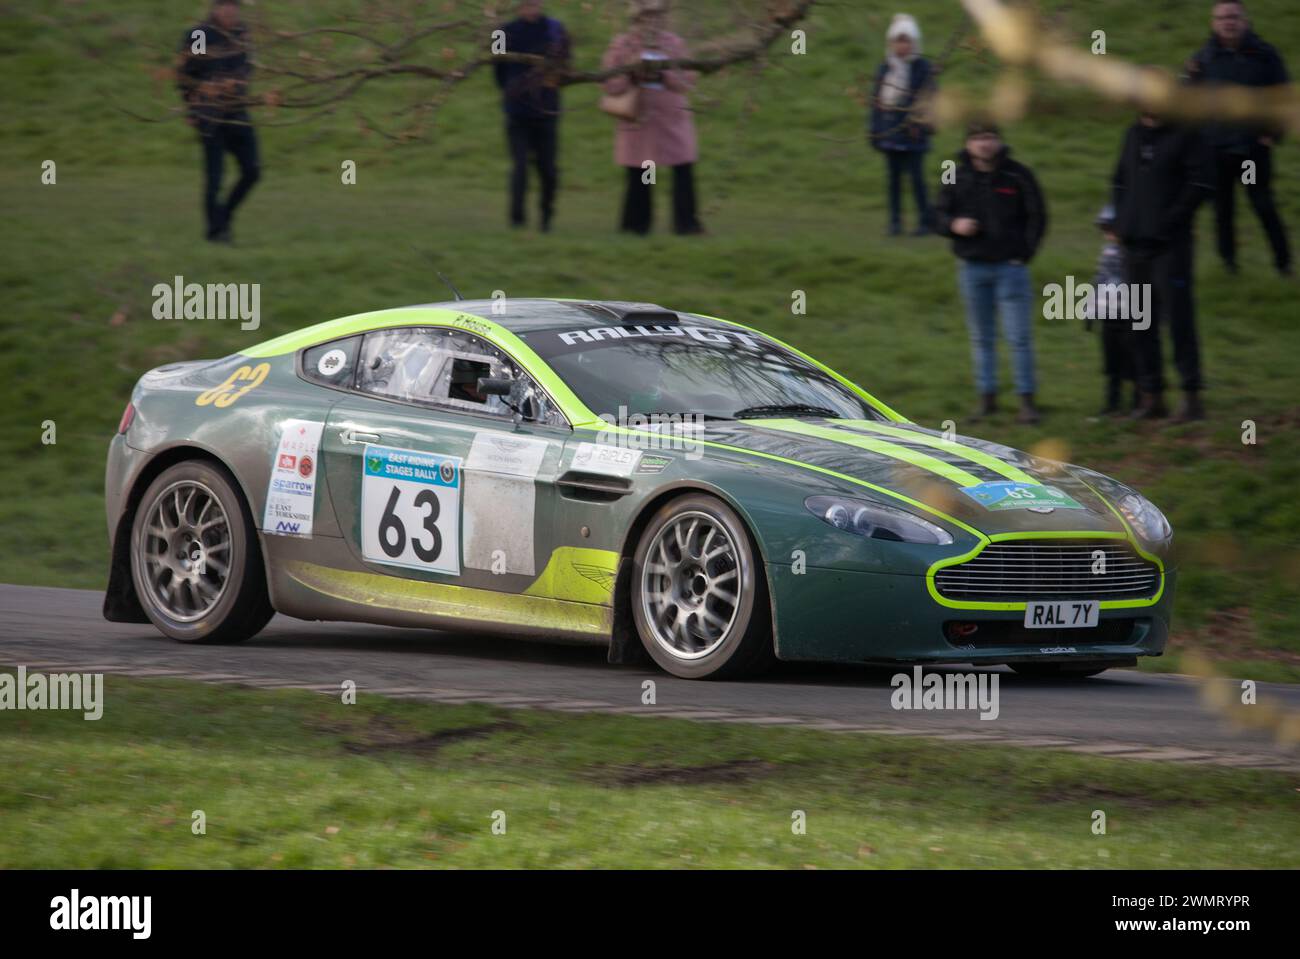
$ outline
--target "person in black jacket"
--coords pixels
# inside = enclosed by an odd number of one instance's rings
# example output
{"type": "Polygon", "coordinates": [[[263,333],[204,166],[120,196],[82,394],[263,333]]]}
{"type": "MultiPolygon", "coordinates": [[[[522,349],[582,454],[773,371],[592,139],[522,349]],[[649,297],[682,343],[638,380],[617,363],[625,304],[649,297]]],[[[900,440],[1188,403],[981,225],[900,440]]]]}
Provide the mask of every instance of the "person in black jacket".
{"type": "MultiPolygon", "coordinates": [[[[541,186],[541,230],[548,233],[553,218],[555,197],[558,186],[558,127],[560,111],[559,92],[555,82],[533,64],[502,59],[494,64],[495,79],[501,91],[511,160],[509,220],[513,226],[520,227],[526,224],[525,206],[529,154],[534,156],[541,186]]],[[[567,63],[571,53],[569,36],[560,21],[544,16],[541,0],[525,0],[519,5],[517,18],[502,27],[505,37],[505,53],[545,56],[559,63],[567,63]]]]}
{"type": "Polygon", "coordinates": [[[1167,325],[1171,333],[1175,360],[1185,397],[1178,415],[1180,422],[1205,417],[1199,393],[1203,387],[1195,322],[1193,286],[1193,222],[1197,207],[1214,193],[1213,155],[1199,131],[1166,123],[1146,113],[1128,129],[1113,179],[1114,229],[1124,246],[1128,283],[1146,288],[1147,315],[1131,322],[1129,334],[1140,400],[1132,415],[1139,419],[1167,416],[1163,400],[1164,382],[1159,326],[1167,325]]]}
{"type": "MultiPolygon", "coordinates": [[[[1216,170],[1215,208],[1219,255],[1230,272],[1237,272],[1236,238],[1234,225],[1236,185],[1241,182],[1268,238],[1277,270],[1286,277],[1292,274],[1292,258],[1288,238],[1272,192],[1273,148],[1281,139],[1282,129],[1217,123],[1205,132],[1214,151],[1216,170]],[[1254,183],[1244,183],[1243,176],[1248,162],[1254,166],[1254,183]]],[[[1258,37],[1251,29],[1243,3],[1222,1],[1213,5],[1211,38],[1186,64],[1189,82],[1208,85],[1236,84],[1254,88],[1279,86],[1289,82],[1286,66],[1275,48],[1258,37]]]]}
{"type": "Polygon", "coordinates": [[[966,308],[977,387],[982,400],[975,419],[997,412],[996,317],[1000,312],[1003,333],[1011,347],[1016,388],[1021,400],[1019,422],[1038,423],[1031,307],[1033,299],[1028,264],[1036,253],[1046,230],[1047,214],[1043,196],[1030,168],[1012,159],[995,124],[975,122],[968,127],[965,148],[958,156],[954,179],[942,185],[935,207],[935,230],[952,238],[952,251],[961,261],[959,280],[966,308]]]}
{"type": "Polygon", "coordinates": [[[209,18],[184,35],[177,61],[177,84],[187,108],[187,122],[197,130],[203,148],[205,167],[204,204],[208,241],[231,242],[231,224],[235,210],[260,178],[257,139],[246,107],[251,69],[247,32],[240,15],[239,0],[213,0],[209,18]],[[220,197],[225,152],[233,154],[240,168],[240,178],[224,202],[220,197]]]}

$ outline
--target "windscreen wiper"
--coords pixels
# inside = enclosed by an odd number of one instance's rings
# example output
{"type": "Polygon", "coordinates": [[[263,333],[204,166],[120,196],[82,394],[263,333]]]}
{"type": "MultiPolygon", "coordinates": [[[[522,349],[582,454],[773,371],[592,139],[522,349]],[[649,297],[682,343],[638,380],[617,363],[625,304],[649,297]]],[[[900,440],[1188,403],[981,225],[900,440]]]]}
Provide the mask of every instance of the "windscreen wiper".
{"type": "Polygon", "coordinates": [[[841,414],[835,410],[810,404],[772,404],[750,406],[737,411],[733,415],[736,419],[751,418],[789,416],[800,416],[834,418],[840,418],[841,414]]]}
{"type": "Polygon", "coordinates": [[[663,422],[674,422],[678,420],[686,421],[695,420],[707,420],[712,421],[716,420],[727,421],[734,420],[734,416],[703,412],[681,411],[673,412],[657,412],[640,414],[650,418],[658,418],[663,422]]]}

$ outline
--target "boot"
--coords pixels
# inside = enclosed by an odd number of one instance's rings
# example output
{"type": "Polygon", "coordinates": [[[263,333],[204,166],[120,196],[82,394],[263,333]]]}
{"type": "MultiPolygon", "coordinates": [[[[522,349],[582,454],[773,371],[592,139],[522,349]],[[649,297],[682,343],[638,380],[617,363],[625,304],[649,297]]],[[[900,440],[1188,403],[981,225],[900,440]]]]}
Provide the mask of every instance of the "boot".
{"type": "Polygon", "coordinates": [[[1140,392],[1137,405],[1129,417],[1134,420],[1143,420],[1160,419],[1168,416],[1168,411],[1164,404],[1162,392],[1140,392]]]}
{"type": "Polygon", "coordinates": [[[1186,423],[1194,421],[1204,420],[1206,416],[1198,391],[1185,391],[1183,400],[1175,417],[1175,421],[1179,423],[1186,423]]]}
{"type": "Polygon", "coordinates": [[[972,421],[979,421],[997,412],[997,393],[987,393],[981,395],[979,407],[971,414],[972,421]]]}
{"type": "Polygon", "coordinates": [[[1030,393],[1020,394],[1020,408],[1017,418],[1017,422],[1028,425],[1035,425],[1039,423],[1041,418],[1040,414],[1034,403],[1034,394],[1030,393]]]}

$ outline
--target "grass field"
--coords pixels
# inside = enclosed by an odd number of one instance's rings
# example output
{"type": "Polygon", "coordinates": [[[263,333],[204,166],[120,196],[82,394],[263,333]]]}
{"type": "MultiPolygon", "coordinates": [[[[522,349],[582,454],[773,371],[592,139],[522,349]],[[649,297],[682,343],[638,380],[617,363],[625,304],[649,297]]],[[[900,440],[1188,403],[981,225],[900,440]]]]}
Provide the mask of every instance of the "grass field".
{"type": "MultiPolygon", "coordinates": [[[[891,6],[828,5],[810,20],[808,55],[777,54],[761,75],[748,68],[706,80],[695,100],[704,156],[699,169],[708,237],[638,241],[614,235],[620,173],[611,165],[611,132],[588,87],[569,90],[563,130],[563,191],[556,233],[511,232],[504,227],[504,150],[496,96],[485,74],[460,89],[419,141],[398,146],[374,131],[420,90],[415,80],[371,88],[357,102],[307,125],[272,126],[293,118],[260,116],[264,178],[239,218],[235,248],[201,242],[198,148],[181,121],[143,122],[122,111],[163,119],[175,98],[159,74],[194,11],[137,0],[108,3],[7,4],[0,30],[0,75],[7,101],[0,169],[5,224],[0,269],[6,305],[0,321],[0,581],[99,588],[105,582],[106,540],[101,491],[104,449],[134,381],[144,370],[169,360],[223,355],[297,326],[358,311],[446,298],[428,257],[468,295],[619,297],[725,316],[766,329],[820,357],[923,425],[965,424],[973,390],[953,263],[943,240],[885,240],[881,162],[865,148],[858,92],[878,60],[891,6]],[[177,275],[191,281],[261,283],[263,327],[244,333],[235,321],[153,321],[151,287],[177,275]],[[340,164],[357,161],[358,185],[341,185],[340,164]],[[807,293],[808,316],[789,312],[794,290],[807,293]],[[44,160],[57,162],[57,186],[39,182],[44,160]],[[40,442],[46,420],[56,422],[57,444],[40,442]]],[[[1039,322],[1038,341],[1045,422],[1032,430],[1000,418],[970,432],[1102,469],[1140,487],[1168,513],[1177,531],[1183,566],[1173,650],[1195,646],[1257,678],[1300,678],[1300,470],[1297,287],[1271,273],[1259,227],[1242,203],[1243,277],[1229,279],[1211,255],[1209,211],[1202,212],[1199,266],[1200,316],[1211,419],[1191,427],[1133,427],[1088,420],[1101,397],[1098,345],[1077,321],[1039,322]],[[1256,423],[1258,444],[1240,442],[1245,420],[1256,423]]],[[[1091,276],[1099,239],[1092,225],[1128,114],[1078,94],[1046,87],[1035,94],[1031,116],[1007,130],[1017,155],[1038,171],[1052,212],[1049,238],[1032,270],[1039,285],[1091,276]]],[[[1042,5],[1082,45],[1094,29],[1106,29],[1111,54],[1176,66],[1205,38],[1208,14],[1201,4],[1102,2],[1042,5]]],[[[556,1],[548,6],[573,26],[580,65],[594,65],[622,5],[556,1]]],[[[1250,7],[1264,34],[1300,64],[1300,25],[1284,0],[1257,0],[1250,7]]],[[[990,56],[968,42],[948,62],[942,83],[978,94],[995,75],[990,56]]],[[[919,17],[934,51],[960,24],[959,5],[948,0],[904,4],[919,17]]],[[[1294,223],[1300,211],[1300,148],[1290,141],[1277,155],[1282,212],[1294,223]]],[[[345,3],[275,4],[286,22],[312,23],[345,3]]],[[[726,5],[694,0],[690,37],[706,36],[726,5]]],[[[938,138],[931,166],[957,149],[958,133],[947,129],[938,138]]]]}
{"type": "Polygon", "coordinates": [[[360,694],[357,706],[313,693],[259,691],[107,676],[102,719],[88,723],[75,713],[6,713],[0,732],[7,770],[0,782],[0,868],[451,867],[972,868],[1300,868],[1300,832],[1294,778],[1283,774],[1121,761],[1044,752],[745,726],[410,703],[360,694]],[[1106,835],[1092,832],[1095,810],[1105,813],[1106,835]],[[193,833],[194,811],[205,814],[206,834],[193,833]],[[804,812],[805,834],[792,831],[795,812],[804,812]]]}

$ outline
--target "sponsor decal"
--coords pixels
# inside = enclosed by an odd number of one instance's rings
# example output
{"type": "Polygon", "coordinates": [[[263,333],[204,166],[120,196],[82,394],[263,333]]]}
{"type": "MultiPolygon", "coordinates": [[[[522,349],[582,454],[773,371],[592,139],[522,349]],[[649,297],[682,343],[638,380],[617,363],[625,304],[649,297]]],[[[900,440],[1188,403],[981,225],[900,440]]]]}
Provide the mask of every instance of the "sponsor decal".
{"type": "Polygon", "coordinates": [[[271,534],[310,537],[313,531],[315,496],[315,464],[324,423],[290,418],[283,423],[269,483],[262,528],[271,534]]]}
{"type": "Polygon", "coordinates": [[[319,375],[332,376],[341,370],[346,366],[347,356],[344,350],[335,348],[325,352],[318,361],[317,367],[319,375]]]}
{"type": "Polygon", "coordinates": [[[533,479],[538,475],[549,445],[546,440],[484,432],[476,434],[464,469],[533,479]]]}
{"type": "Polygon", "coordinates": [[[254,366],[242,365],[237,369],[221,384],[200,394],[195,401],[195,405],[200,406],[214,405],[219,408],[227,407],[249,392],[261,385],[268,375],[270,367],[266,362],[254,366]]]}
{"type": "Polygon", "coordinates": [[[673,461],[673,457],[657,454],[643,454],[640,462],[637,466],[635,472],[641,474],[655,474],[663,472],[673,461]]]}
{"type": "Polygon", "coordinates": [[[1040,512],[1058,509],[1085,509],[1082,505],[1065,493],[1049,486],[1011,481],[995,481],[960,488],[962,492],[988,510],[995,511],[1022,509],[1040,512]]]}
{"type": "Polygon", "coordinates": [[[558,332],[545,332],[524,337],[544,356],[584,350],[638,339],[677,340],[717,346],[729,346],[768,347],[759,335],[741,330],[694,325],[669,324],[659,325],[628,324],[619,326],[591,327],[558,332]]]}
{"type": "Polygon", "coordinates": [[[570,465],[571,469],[589,473],[622,478],[629,477],[637,467],[642,454],[641,450],[603,444],[580,443],[570,465]]]}
{"type": "Polygon", "coordinates": [[[465,466],[467,477],[463,500],[463,561],[467,568],[531,576],[536,573],[535,557],[536,479],[551,445],[543,439],[492,432],[482,432],[475,435],[465,466]]]}
{"type": "Polygon", "coordinates": [[[368,562],[455,575],[460,574],[460,523],[461,459],[434,453],[367,444],[362,459],[361,532],[362,555],[368,562]]]}

